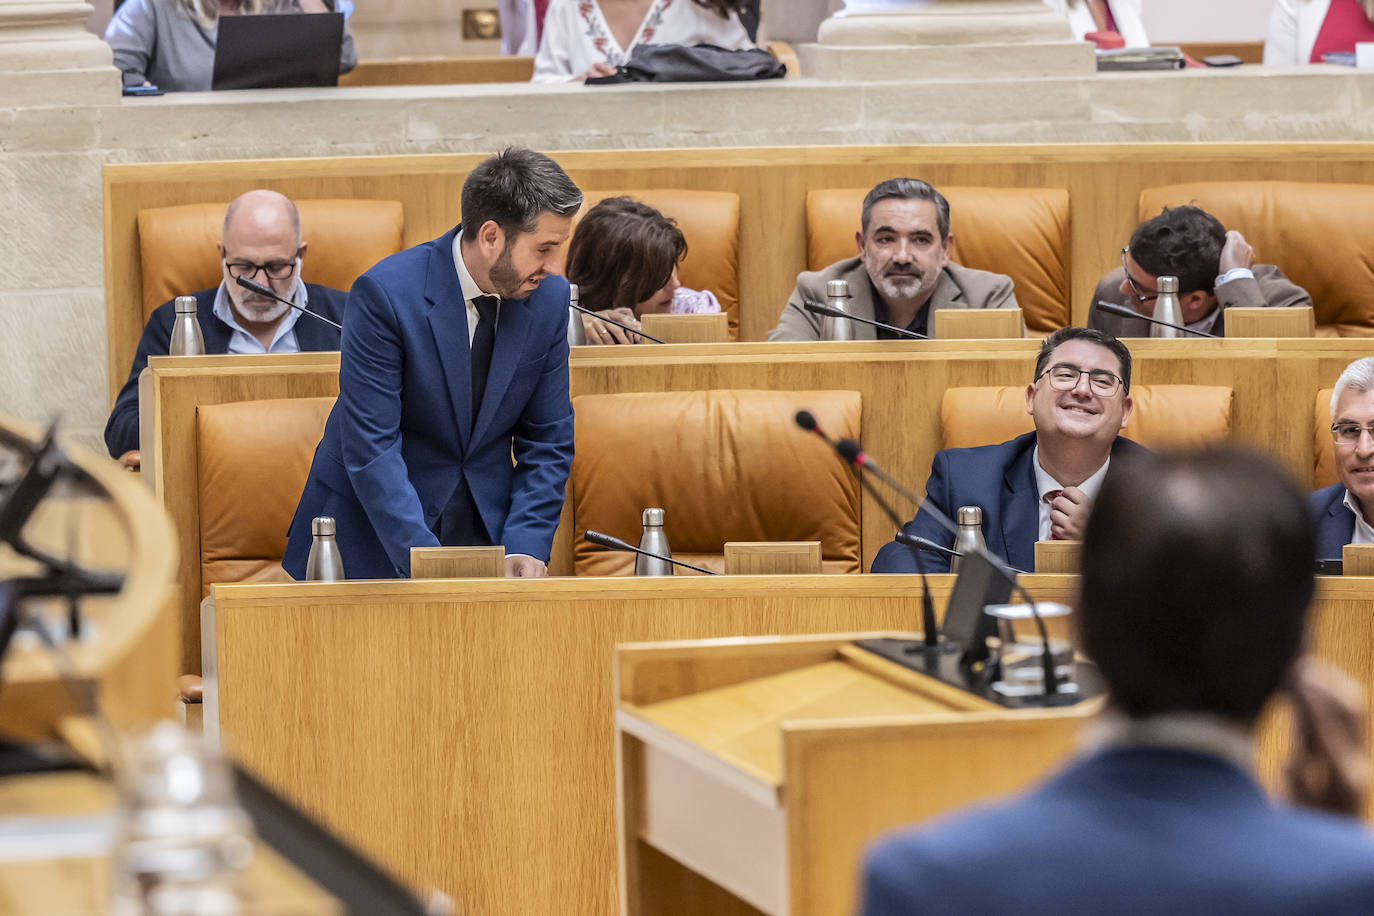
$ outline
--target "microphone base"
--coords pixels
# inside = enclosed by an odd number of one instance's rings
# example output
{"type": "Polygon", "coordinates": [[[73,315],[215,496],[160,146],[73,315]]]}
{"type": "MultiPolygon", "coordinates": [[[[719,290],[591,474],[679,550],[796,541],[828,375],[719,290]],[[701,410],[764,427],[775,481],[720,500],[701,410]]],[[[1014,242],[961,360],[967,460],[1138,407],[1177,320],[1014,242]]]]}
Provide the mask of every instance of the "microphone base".
{"type": "Polygon", "coordinates": [[[962,648],[957,643],[944,641],[928,648],[921,640],[881,638],[855,641],[855,646],[917,673],[922,674],[1007,709],[1069,707],[1105,694],[1105,685],[1096,669],[1090,662],[1080,659],[1076,662],[1074,681],[1060,684],[1060,690],[1054,694],[1008,695],[996,689],[988,667],[984,663],[965,664],[962,648]]]}

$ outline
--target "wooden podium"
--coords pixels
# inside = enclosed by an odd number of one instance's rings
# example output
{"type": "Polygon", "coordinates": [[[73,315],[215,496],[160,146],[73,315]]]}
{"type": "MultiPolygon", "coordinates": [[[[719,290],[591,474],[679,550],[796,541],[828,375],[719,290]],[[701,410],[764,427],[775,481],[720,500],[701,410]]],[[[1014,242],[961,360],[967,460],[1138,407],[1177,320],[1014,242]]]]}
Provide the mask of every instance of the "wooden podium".
{"type": "Polygon", "coordinates": [[[1097,700],[1058,710],[1011,711],[854,647],[852,635],[620,646],[616,658],[616,740],[623,914],[696,913],[833,914],[855,912],[861,850],[881,832],[1027,785],[1072,751],[1081,722],[1101,707],[1097,700]]]}

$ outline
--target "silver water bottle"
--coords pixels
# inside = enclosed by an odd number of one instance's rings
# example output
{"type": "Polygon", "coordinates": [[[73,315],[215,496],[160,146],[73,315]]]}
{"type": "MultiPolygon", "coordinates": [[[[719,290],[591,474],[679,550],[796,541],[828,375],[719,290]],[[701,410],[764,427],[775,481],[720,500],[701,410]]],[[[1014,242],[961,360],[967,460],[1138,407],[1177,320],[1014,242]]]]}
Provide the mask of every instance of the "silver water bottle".
{"type": "MultiPolygon", "coordinates": [[[[1161,276],[1156,279],[1158,292],[1152,317],[1157,321],[1162,321],[1181,326],[1183,322],[1178,294],[1178,278],[1169,276],[1161,276]]],[[[1181,329],[1168,327],[1158,324],[1150,324],[1150,338],[1182,338],[1186,333],[1181,329]]]]}
{"type": "MultiPolygon", "coordinates": [[[[827,316],[822,318],[822,339],[832,341],[849,341],[854,339],[852,327],[853,323],[845,318],[827,316]]],[[[850,298],[847,280],[841,279],[827,281],[827,305],[831,308],[849,314],[848,302],[850,298]]]]}
{"type": "Polygon", "coordinates": [[[306,580],[327,582],[338,581],[346,578],[336,538],[336,525],[334,517],[321,516],[312,519],[312,545],[308,556],[305,576],[306,580]]]}
{"type": "MultiPolygon", "coordinates": [[[[985,541],[981,530],[982,518],[982,509],[977,506],[960,506],[957,511],[958,531],[952,549],[961,553],[985,549],[985,541]]],[[[951,562],[951,573],[958,573],[961,561],[959,557],[952,557],[951,562]]]]}
{"type": "Polygon", "coordinates": [[[205,349],[202,334],[197,318],[197,304],[194,296],[177,296],[174,301],[175,319],[170,339],[169,356],[183,356],[204,355],[205,349]]]}
{"type": "Polygon", "coordinates": [[[569,283],[569,298],[570,304],[568,318],[567,338],[569,346],[578,346],[586,344],[585,330],[582,319],[582,314],[573,307],[579,305],[579,288],[577,284],[569,283]]]}
{"type": "MultiPolygon", "coordinates": [[[[642,514],[642,534],[638,547],[643,550],[669,557],[671,552],[664,528],[664,510],[660,508],[646,508],[642,514]]],[[[674,574],[674,567],[668,561],[636,553],[634,572],[635,576],[666,576],[674,574]]]]}

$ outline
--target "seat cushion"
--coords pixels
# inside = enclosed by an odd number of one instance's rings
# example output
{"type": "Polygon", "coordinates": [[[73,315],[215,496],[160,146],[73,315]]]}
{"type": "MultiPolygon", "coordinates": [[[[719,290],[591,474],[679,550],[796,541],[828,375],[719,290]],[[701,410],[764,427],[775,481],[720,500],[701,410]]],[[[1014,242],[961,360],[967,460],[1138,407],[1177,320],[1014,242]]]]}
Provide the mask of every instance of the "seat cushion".
{"type": "Polygon", "coordinates": [[[210,585],[218,582],[287,581],[281,566],[289,528],[334,399],[328,397],[236,402],[199,406],[197,413],[198,480],[200,516],[201,591],[207,595],[210,585]]]}
{"type": "Polygon", "coordinates": [[[1313,299],[1318,336],[1374,336],[1374,259],[1368,258],[1368,240],[1374,233],[1374,186],[1282,181],[1246,181],[1242,182],[1201,182],[1146,188],[1139,195],[1138,214],[1141,220],[1158,215],[1164,206],[1195,205],[1215,215],[1226,228],[1240,231],[1254,249],[1256,263],[1276,264],[1289,279],[1306,290],[1313,299]]]}
{"type": "MultiPolygon", "coordinates": [[[[738,339],[740,282],[739,277],[739,196],[733,193],[674,189],[584,191],[584,203],[574,224],[595,204],[607,198],[626,195],[655,208],[666,216],[674,219],[686,238],[688,251],[679,268],[679,280],[686,288],[713,291],[728,317],[731,339],[738,339]]],[[[566,257],[566,245],[561,256],[566,257]]]]}
{"type": "MultiPolygon", "coordinates": [[[[1183,385],[1137,385],[1132,388],[1133,410],[1123,435],[1148,448],[1189,447],[1228,438],[1231,431],[1233,392],[1229,387],[1183,385]]],[[[941,448],[973,447],[1003,442],[1034,429],[1032,418],[1026,412],[1025,397],[1026,387],[1021,386],[954,388],[946,390],[941,403],[941,448]]]]}
{"type": "MultiPolygon", "coordinates": [[[[1070,281],[1069,197],[1066,189],[975,187],[943,187],[939,189],[950,203],[953,244],[950,259],[963,266],[1010,275],[1028,329],[1045,334],[1066,325],[1069,321],[1070,281]]],[[[863,200],[869,188],[809,190],[806,203],[807,217],[808,270],[816,270],[856,254],[855,234],[859,230],[863,200]]]]}
{"type": "MultiPolygon", "coordinates": [[[[142,278],[142,305],[144,321],[156,307],[174,297],[217,286],[223,278],[218,250],[227,202],[195,204],[140,210],[137,217],[142,278]]],[[[347,291],[357,277],[381,259],[402,249],[403,213],[401,202],[381,200],[323,200],[296,200],[302,224],[302,237],[308,244],[302,274],[308,282],[347,291]]]]}
{"type": "Polygon", "coordinates": [[[860,572],[860,505],[857,479],[821,440],[795,426],[796,410],[808,408],[831,437],[859,438],[862,396],[856,391],[782,391],[720,390],[587,395],[574,398],[577,446],[570,485],[574,527],[574,568],[577,575],[629,575],[633,569],[633,554],[607,551],[586,542],[582,535],[588,528],[638,543],[643,508],[664,507],[666,532],[675,557],[721,569],[724,542],[820,540],[825,572],[860,572]]]}

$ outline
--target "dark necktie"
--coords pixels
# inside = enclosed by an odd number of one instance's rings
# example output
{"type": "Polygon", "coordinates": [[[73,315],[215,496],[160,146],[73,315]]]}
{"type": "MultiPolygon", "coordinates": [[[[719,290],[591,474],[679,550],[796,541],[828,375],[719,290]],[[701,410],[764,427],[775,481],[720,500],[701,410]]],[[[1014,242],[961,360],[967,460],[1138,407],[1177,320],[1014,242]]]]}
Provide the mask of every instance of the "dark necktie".
{"type": "MultiPolygon", "coordinates": [[[[1053,504],[1051,503],[1063,493],[1062,489],[1053,489],[1048,491],[1043,495],[1042,500],[1047,504],[1053,504]]],[[[1051,540],[1056,540],[1061,539],[1052,532],[1051,533],[1051,540]]]]}
{"type": "Polygon", "coordinates": [[[471,342],[472,404],[472,415],[475,422],[480,409],[487,381],[488,372],[492,358],[498,306],[500,301],[498,296],[479,296],[472,300],[479,314],[479,321],[471,342]]]}

